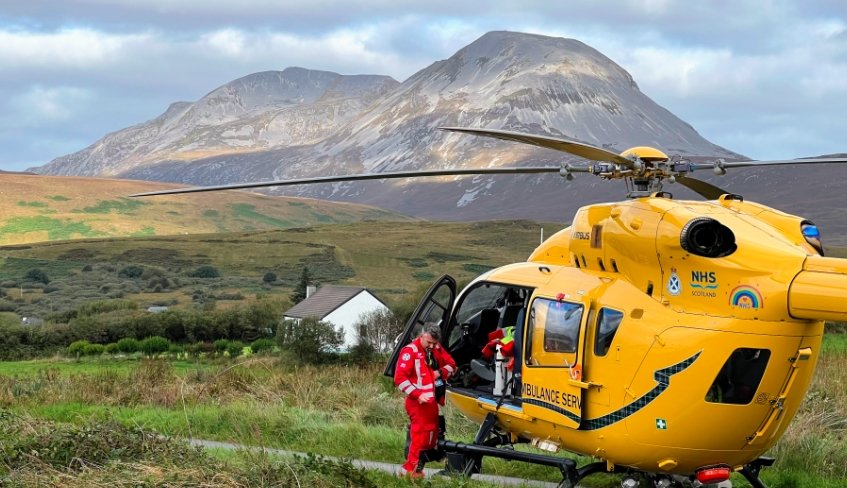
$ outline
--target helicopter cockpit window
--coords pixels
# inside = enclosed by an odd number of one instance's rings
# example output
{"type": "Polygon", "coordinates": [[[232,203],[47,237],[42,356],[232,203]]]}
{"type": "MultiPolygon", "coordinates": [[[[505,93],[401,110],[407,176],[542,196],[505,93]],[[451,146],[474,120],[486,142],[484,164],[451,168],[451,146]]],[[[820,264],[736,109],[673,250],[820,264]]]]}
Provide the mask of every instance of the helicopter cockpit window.
{"type": "Polygon", "coordinates": [[[749,404],[753,399],[765,372],[770,356],[770,351],[765,349],[739,348],[734,351],[723,366],[706,395],[706,401],[712,403],[737,404],[749,404]]]}
{"type": "Polygon", "coordinates": [[[605,356],[608,352],[623,318],[623,312],[603,307],[600,311],[597,321],[597,326],[595,334],[594,354],[598,356],[605,356]]]}
{"type": "Polygon", "coordinates": [[[527,364],[542,366],[567,366],[566,360],[571,363],[575,360],[583,309],[582,304],[538,298],[533,303],[530,313],[530,321],[527,339],[528,353],[526,357],[527,364]]]}

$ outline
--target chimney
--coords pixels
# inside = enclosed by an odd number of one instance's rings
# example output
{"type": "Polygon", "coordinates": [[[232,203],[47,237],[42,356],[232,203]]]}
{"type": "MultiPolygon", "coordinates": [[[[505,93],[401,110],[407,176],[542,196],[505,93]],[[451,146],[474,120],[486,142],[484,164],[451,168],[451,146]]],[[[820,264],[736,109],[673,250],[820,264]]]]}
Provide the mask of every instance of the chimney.
{"type": "Polygon", "coordinates": [[[308,285],[306,288],[306,298],[308,298],[314,294],[316,292],[317,288],[316,286],[312,285],[308,285]]]}

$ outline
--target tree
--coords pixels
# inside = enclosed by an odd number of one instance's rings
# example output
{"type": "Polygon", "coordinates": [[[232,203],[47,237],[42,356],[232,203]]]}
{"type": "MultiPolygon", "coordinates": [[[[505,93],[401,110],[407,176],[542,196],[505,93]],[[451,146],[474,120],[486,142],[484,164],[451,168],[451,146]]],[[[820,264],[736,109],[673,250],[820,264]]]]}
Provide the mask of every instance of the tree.
{"type": "Polygon", "coordinates": [[[281,350],[292,356],[301,364],[319,364],[327,362],[343,343],[343,331],[340,327],[337,331],[331,323],[318,320],[316,317],[307,317],[299,322],[288,320],[282,322],[278,328],[276,338],[281,350]]]}
{"type": "Polygon", "coordinates": [[[392,350],[394,346],[394,342],[397,337],[403,330],[403,324],[389,309],[381,309],[361,314],[354,325],[354,328],[357,332],[357,344],[368,344],[374,348],[377,352],[388,352],[392,350]]]}
{"type": "Polygon", "coordinates": [[[301,272],[298,282],[290,296],[290,301],[295,305],[305,299],[307,295],[307,287],[312,284],[313,278],[309,269],[308,266],[304,266],[301,272]]]}

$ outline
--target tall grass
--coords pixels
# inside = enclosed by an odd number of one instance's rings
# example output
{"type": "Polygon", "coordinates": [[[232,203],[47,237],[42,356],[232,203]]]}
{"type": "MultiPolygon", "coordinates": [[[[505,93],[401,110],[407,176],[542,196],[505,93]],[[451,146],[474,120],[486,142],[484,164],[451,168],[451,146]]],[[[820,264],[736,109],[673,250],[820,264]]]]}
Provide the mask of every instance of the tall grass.
{"type": "MultiPolygon", "coordinates": [[[[192,447],[178,440],[168,439],[136,427],[127,427],[111,422],[91,421],[78,425],[42,421],[27,415],[16,415],[0,409],[0,487],[64,487],[77,486],[118,488],[157,487],[209,487],[232,488],[257,487],[361,487],[366,488],[406,486],[408,483],[388,474],[357,469],[348,462],[329,459],[316,456],[279,458],[260,451],[246,450],[224,456],[192,447]]],[[[426,482],[431,487],[464,486],[466,482],[440,479],[426,482]]]]}
{"type": "Polygon", "coordinates": [[[847,335],[831,334],[825,337],[822,356],[803,405],[780,441],[769,453],[778,460],[778,468],[785,473],[776,480],[787,480],[785,486],[808,486],[802,480],[810,473],[842,480],[841,486],[847,486],[847,378],[844,374],[847,369],[847,335]]]}
{"type": "MultiPolygon", "coordinates": [[[[130,366],[120,362],[120,367],[75,370],[32,363],[36,374],[0,375],[0,407],[29,412],[41,418],[77,423],[92,419],[114,419],[122,424],[180,437],[187,436],[345,457],[401,462],[406,422],[402,399],[389,379],[381,375],[382,364],[361,368],[336,365],[317,367],[293,365],[275,358],[253,357],[238,363],[210,364],[194,367],[157,360],[146,360],[130,366]]],[[[847,355],[840,350],[847,337],[828,337],[818,369],[804,404],[783,437],[769,454],[777,458],[776,466],[763,470],[763,478],[772,488],[813,486],[840,487],[847,478],[847,390],[843,373],[847,368],[847,355]]],[[[558,473],[549,468],[486,459],[484,471],[495,474],[558,480],[558,473]]],[[[449,438],[470,441],[478,427],[447,407],[449,438]]]]}

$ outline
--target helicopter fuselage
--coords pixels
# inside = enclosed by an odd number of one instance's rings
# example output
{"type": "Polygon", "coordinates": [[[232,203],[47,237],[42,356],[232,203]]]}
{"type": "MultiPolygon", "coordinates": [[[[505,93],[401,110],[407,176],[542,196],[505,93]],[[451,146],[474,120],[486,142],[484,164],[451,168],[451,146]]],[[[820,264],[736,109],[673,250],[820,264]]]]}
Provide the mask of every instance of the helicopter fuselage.
{"type": "Polygon", "coordinates": [[[515,438],[549,450],[564,449],[644,471],[688,475],[705,466],[724,465],[737,469],[760,456],[778,440],[802,403],[819,355],[824,320],[844,319],[846,305],[830,298],[847,293],[845,260],[824,258],[800,230],[805,220],[732,197],[709,202],[691,202],[654,197],[581,208],[572,225],[543,242],[527,261],[492,270],[476,279],[458,296],[445,329],[449,350],[468,361],[467,317],[475,317],[482,290],[501,288],[520,291],[524,299],[517,324],[516,361],[507,395],[497,397],[470,373],[449,387],[448,400],[471,419],[481,423],[488,413],[496,414],[499,427],[515,438]]]}

